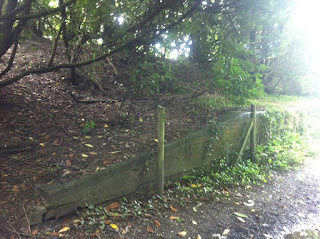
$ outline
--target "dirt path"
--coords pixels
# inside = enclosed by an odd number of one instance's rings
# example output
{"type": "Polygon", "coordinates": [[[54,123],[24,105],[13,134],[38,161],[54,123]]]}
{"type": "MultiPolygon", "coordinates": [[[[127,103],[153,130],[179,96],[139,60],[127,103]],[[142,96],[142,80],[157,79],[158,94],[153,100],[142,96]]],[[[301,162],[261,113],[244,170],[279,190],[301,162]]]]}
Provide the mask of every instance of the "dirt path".
{"type": "Polygon", "coordinates": [[[177,207],[178,211],[174,212],[169,209],[156,209],[150,214],[146,214],[140,218],[136,217],[116,222],[121,231],[117,232],[110,227],[104,230],[97,236],[93,237],[92,233],[88,233],[78,228],[74,227],[73,222],[79,218],[79,214],[54,221],[48,221],[38,226],[33,227],[32,230],[37,230],[42,236],[46,232],[58,231],[65,226],[72,228],[62,237],[69,238],[122,238],[126,239],[145,238],[231,238],[272,238],[276,239],[285,238],[320,238],[320,158],[307,158],[303,165],[295,170],[288,172],[274,174],[271,181],[261,186],[255,185],[230,189],[222,198],[190,205],[183,208],[177,207]],[[234,213],[243,214],[247,216],[242,218],[234,213]],[[183,237],[177,234],[182,232],[187,234],[183,237]],[[169,219],[173,216],[180,219],[169,219]],[[125,227],[126,233],[122,234],[125,227]],[[309,230],[307,235],[305,230],[309,230]]]}
{"type": "MultiPolygon", "coordinates": [[[[168,211],[162,213],[157,217],[162,226],[153,234],[147,233],[144,227],[125,237],[126,238],[178,238],[177,233],[183,231],[187,232],[186,238],[195,238],[199,235],[203,238],[283,238],[288,234],[308,229],[311,229],[318,233],[320,228],[320,159],[308,159],[303,167],[298,170],[276,175],[274,180],[262,186],[256,186],[231,190],[230,196],[219,201],[207,202],[197,206],[190,206],[182,209],[174,215],[182,219],[182,222],[175,221],[168,219],[173,213],[168,211]],[[241,222],[235,212],[244,214],[248,217],[241,222]],[[254,206],[246,206],[252,204],[254,206]],[[225,232],[224,236],[221,235],[225,232]],[[193,208],[195,207],[197,212],[193,208]]],[[[142,225],[150,225],[149,219],[137,221],[136,223],[142,225]]]]}

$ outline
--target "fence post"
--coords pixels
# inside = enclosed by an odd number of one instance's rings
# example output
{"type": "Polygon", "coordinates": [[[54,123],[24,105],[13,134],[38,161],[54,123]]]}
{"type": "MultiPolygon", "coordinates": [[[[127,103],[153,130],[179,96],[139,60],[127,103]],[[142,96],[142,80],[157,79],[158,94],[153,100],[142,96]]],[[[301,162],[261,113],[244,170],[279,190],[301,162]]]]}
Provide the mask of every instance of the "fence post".
{"type": "Polygon", "coordinates": [[[164,189],[164,145],[165,125],[165,108],[159,105],[158,108],[158,154],[157,173],[157,193],[162,196],[164,189]]]}
{"type": "Polygon", "coordinates": [[[253,104],[251,104],[251,117],[253,124],[253,126],[250,133],[250,153],[251,159],[253,163],[256,163],[256,106],[253,104]]]}

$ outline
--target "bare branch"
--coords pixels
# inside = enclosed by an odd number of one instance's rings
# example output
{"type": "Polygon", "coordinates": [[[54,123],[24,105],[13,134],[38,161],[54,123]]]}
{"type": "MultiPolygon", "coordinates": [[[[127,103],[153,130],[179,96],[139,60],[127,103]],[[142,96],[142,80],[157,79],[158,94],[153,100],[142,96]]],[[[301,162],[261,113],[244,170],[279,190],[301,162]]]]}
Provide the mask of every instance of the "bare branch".
{"type": "MultiPolygon", "coordinates": [[[[38,18],[56,13],[75,3],[78,0],[71,0],[55,8],[52,8],[48,10],[44,10],[43,12],[27,15],[21,16],[17,16],[16,15],[15,20],[20,20],[27,21],[29,20],[38,18]]],[[[0,21],[3,21],[8,18],[12,17],[12,12],[9,13],[1,17],[0,16],[0,21]]],[[[28,1],[25,5],[26,5],[31,2],[28,1]]]]}

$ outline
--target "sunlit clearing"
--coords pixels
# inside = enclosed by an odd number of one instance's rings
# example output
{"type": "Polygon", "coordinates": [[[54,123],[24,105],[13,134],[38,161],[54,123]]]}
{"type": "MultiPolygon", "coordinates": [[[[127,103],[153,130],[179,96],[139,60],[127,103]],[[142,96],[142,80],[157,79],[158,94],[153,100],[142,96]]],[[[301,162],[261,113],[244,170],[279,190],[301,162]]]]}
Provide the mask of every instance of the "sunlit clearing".
{"type": "Polygon", "coordinates": [[[121,15],[117,18],[119,25],[122,25],[124,22],[124,17],[121,15]]]}
{"type": "Polygon", "coordinates": [[[306,46],[306,53],[309,57],[310,61],[312,65],[310,67],[314,74],[320,78],[320,28],[319,29],[320,17],[319,11],[320,7],[320,0],[297,0],[297,4],[292,16],[292,23],[293,21],[292,27],[296,34],[298,34],[303,40],[306,46]]]}
{"type": "Polygon", "coordinates": [[[169,58],[175,60],[178,58],[179,53],[177,49],[175,49],[171,51],[170,54],[169,58]]]}
{"type": "Polygon", "coordinates": [[[49,2],[49,6],[52,7],[58,7],[59,3],[58,5],[58,0],[50,0],[49,2]]]}

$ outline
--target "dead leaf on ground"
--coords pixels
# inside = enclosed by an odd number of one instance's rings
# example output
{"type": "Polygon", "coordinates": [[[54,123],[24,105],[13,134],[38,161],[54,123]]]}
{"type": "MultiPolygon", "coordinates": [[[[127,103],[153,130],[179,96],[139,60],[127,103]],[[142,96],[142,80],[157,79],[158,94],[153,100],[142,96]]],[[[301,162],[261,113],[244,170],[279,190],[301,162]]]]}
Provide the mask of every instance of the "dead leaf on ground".
{"type": "Polygon", "coordinates": [[[160,228],[161,225],[159,221],[155,219],[154,221],[156,225],[157,228],[160,228]]]}
{"type": "Polygon", "coordinates": [[[249,207],[255,206],[254,205],[254,201],[252,200],[248,200],[248,203],[244,202],[243,204],[249,207]]]}
{"type": "Polygon", "coordinates": [[[110,224],[111,227],[116,230],[119,230],[118,226],[115,224],[110,224]]]}
{"type": "Polygon", "coordinates": [[[104,165],[109,164],[113,161],[110,160],[107,160],[103,161],[103,163],[104,165]]]}
{"type": "Polygon", "coordinates": [[[197,239],[201,239],[201,236],[199,235],[197,235],[197,239]]]}
{"type": "Polygon", "coordinates": [[[186,231],[182,231],[178,233],[177,234],[182,237],[186,236],[187,232],[186,231]]]}
{"type": "Polygon", "coordinates": [[[34,236],[38,234],[38,231],[36,230],[34,230],[30,233],[34,236]]]}
{"type": "Polygon", "coordinates": [[[53,236],[59,236],[59,232],[52,232],[48,235],[53,236]]]}
{"type": "Polygon", "coordinates": [[[117,202],[113,202],[115,203],[112,203],[105,207],[106,210],[114,209],[119,207],[119,203],[117,202]]]}
{"type": "Polygon", "coordinates": [[[245,223],[245,220],[243,218],[239,217],[236,218],[241,222],[245,223]]]}
{"type": "Polygon", "coordinates": [[[271,239],[274,237],[268,234],[262,234],[266,237],[264,238],[271,239]]]}
{"type": "Polygon", "coordinates": [[[71,166],[71,164],[72,164],[70,160],[66,160],[66,164],[69,166],[71,166]]]}
{"type": "Polygon", "coordinates": [[[228,235],[230,233],[230,229],[225,229],[222,234],[224,236],[228,235]]]}
{"type": "Polygon", "coordinates": [[[174,220],[176,220],[180,218],[175,216],[174,216],[170,216],[169,219],[174,220]]]}
{"type": "Polygon", "coordinates": [[[63,227],[58,233],[66,232],[70,230],[70,227],[63,227]]]}
{"type": "Polygon", "coordinates": [[[151,227],[147,226],[147,231],[150,233],[154,233],[154,231],[151,227]]]}
{"type": "Polygon", "coordinates": [[[12,188],[13,191],[15,192],[19,192],[19,189],[17,185],[14,185],[12,188]]]}
{"type": "Polygon", "coordinates": [[[178,212],[178,209],[174,208],[171,204],[170,207],[170,209],[175,212],[178,212]]]}

